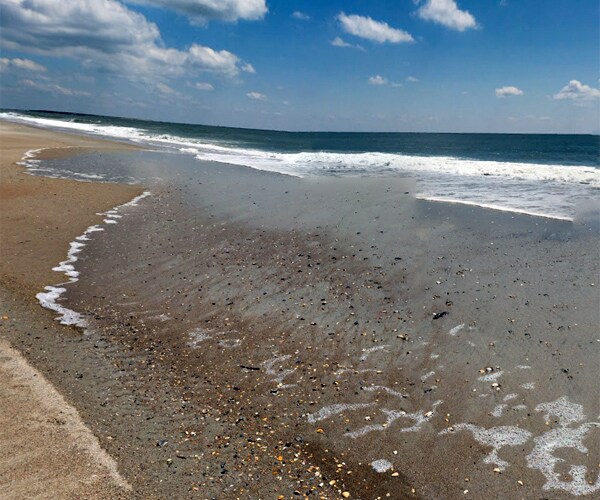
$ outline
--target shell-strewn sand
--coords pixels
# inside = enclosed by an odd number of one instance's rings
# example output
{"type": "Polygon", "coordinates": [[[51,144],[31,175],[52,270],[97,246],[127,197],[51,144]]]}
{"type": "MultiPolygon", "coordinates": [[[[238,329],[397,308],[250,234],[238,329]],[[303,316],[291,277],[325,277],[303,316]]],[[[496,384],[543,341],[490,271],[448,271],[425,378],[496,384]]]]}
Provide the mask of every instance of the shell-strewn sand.
{"type": "MultiPolygon", "coordinates": [[[[82,314],[90,328],[86,332],[60,327],[49,312],[31,306],[32,291],[65,278],[48,270],[64,259],[70,241],[98,219],[80,213],[87,204],[56,203],[54,218],[42,211],[48,225],[60,223],[63,211],[77,223],[55,231],[30,217],[43,233],[36,244],[63,235],[53,250],[33,245],[19,255],[26,239],[13,234],[12,265],[2,265],[9,282],[0,291],[0,298],[11,319],[0,321],[7,339],[72,402],[139,498],[294,498],[305,495],[317,498],[565,498],[597,494],[600,430],[598,421],[598,234],[587,220],[565,222],[413,199],[414,184],[401,178],[301,179],[159,152],[103,153],[71,157],[71,169],[134,171],[147,180],[153,195],[134,207],[127,207],[88,241],[75,265],[79,280],[68,285],[62,304],[82,314]],[[38,275],[33,269],[36,251],[45,260],[38,275]]],[[[40,179],[38,200],[51,206],[54,194],[84,184],[40,179]]],[[[122,187],[87,184],[91,198],[122,187]]],[[[108,206],[124,202],[115,195],[108,206]]]]}

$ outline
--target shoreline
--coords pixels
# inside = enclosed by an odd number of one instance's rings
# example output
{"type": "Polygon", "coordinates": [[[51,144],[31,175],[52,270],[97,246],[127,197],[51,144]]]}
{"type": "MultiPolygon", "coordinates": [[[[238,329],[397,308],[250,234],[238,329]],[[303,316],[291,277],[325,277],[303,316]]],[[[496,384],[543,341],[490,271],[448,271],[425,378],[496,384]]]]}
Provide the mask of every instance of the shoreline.
{"type": "Polygon", "coordinates": [[[47,131],[36,128],[0,122],[0,133],[3,137],[2,144],[2,167],[0,171],[0,225],[2,229],[2,248],[4,256],[0,265],[0,274],[6,284],[31,291],[40,290],[57,277],[51,269],[63,260],[70,243],[86,228],[103,219],[97,214],[129,201],[143,191],[139,186],[85,183],[62,179],[52,179],[27,174],[25,167],[17,164],[23,161],[26,152],[35,149],[47,149],[39,155],[39,159],[50,158],[66,154],[60,148],[67,148],[94,150],[138,150],[135,146],[47,131]],[[82,213],[79,207],[87,207],[88,213],[82,213]]]}
{"type": "Polygon", "coordinates": [[[110,209],[116,204],[128,201],[140,188],[136,186],[94,185],[84,186],[75,181],[53,180],[27,175],[23,162],[34,152],[49,157],[66,154],[61,149],[85,148],[91,150],[132,149],[128,146],[82,138],[76,138],[28,127],[0,122],[2,160],[0,167],[0,221],[2,262],[0,269],[2,319],[0,326],[0,380],[2,439],[0,445],[0,469],[4,494],[11,498],[39,495],[48,495],[64,497],[83,496],[90,498],[126,498],[131,487],[119,474],[116,463],[99,444],[96,437],[81,419],[78,412],[39,371],[32,367],[15,347],[19,341],[12,332],[52,332],[57,326],[48,311],[41,308],[34,295],[50,282],[56,282],[57,274],[51,269],[58,264],[55,255],[64,255],[70,241],[82,226],[102,219],[96,212],[110,209]],[[76,200],[78,210],[64,219],[65,208],[76,200]]]}
{"type": "MultiPolygon", "coordinates": [[[[261,497],[303,491],[335,499],[348,490],[353,497],[462,498],[467,476],[471,495],[541,495],[545,483],[553,485],[548,498],[564,498],[571,487],[576,494],[595,488],[553,473],[553,456],[540,454],[535,440],[549,439],[541,412],[556,416],[556,433],[582,421],[581,438],[598,440],[584,415],[595,415],[593,361],[596,288],[586,281],[597,272],[593,237],[574,223],[416,200],[409,196],[405,180],[333,179],[314,182],[242,168],[181,159],[174,174],[147,202],[146,210],[133,210],[124,224],[110,224],[105,238],[91,239],[79,264],[80,280],[68,286],[65,302],[90,320],[92,327],[86,336],[57,324],[39,307],[11,325],[10,339],[75,404],[103,447],[115,458],[136,494],[153,496],[201,494],[261,497]],[[49,331],[33,337],[31,325],[43,323],[49,331]]],[[[141,156],[152,169],[171,164],[158,153],[141,156]]],[[[129,156],[116,154],[110,162],[127,164],[129,156]]],[[[596,464],[593,452],[584,464],[596,464]]]]}

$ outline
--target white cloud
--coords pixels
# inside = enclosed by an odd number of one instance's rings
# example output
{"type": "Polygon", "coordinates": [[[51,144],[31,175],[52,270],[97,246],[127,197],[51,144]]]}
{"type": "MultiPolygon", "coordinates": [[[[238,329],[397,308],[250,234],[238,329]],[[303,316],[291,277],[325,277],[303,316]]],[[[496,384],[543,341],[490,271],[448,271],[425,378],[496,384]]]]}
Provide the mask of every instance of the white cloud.
{"type": "Polygon", "coordinates": [[[514,86],[503,86],[505,87],[497,88],[495,89],[495,93],[496,97],[501,98],[512,96],[520,96],[524,94],[524,92],[516,87],[514,86]]]}
{"type": "Polygon", "coordinates": [[[333,46],[343,48],[352,48],[357,49],[363,51],[365,51],[364,47],[358,44],[352,44],[347,42],[340,37],[335,37],[334,39],[329,42],[333,46]]]}
{"type": "Polygon", "coordinates": [[[417,83],[421,81],[417,78],[413,76],[408,76],[406,79],[406,81],[412,83],[417,83]]]}
{"type": "Polygon", "coordinates": [[[575,101],[587,101],[600,98],[600,89],[594,88],[584,84],[577,80],[572,80],[556,94],[552,97],[556,100],[563,100],[567,99],[575,101]]]}
{"type": "Polygon", "coordinates": [[[293,18],[304,21],[308,21],[311,19],[310,16],[305,13],[299,11],[295,11],[292,15],[293,18]]]}
{"type": "Polygon", "coordinates": [[[390,27],[387,23],[376,21],[371,18],[357,15],[347,15],[342,11],[337,17],[344,31],[355,36],[379,43],[389,42],[391,43],[414,42],[413,37],[407,32],[396,28],[390,27]]]}
{"type": "Polygon", "coordinates": [[[208,21],[214,19],[223,21],[254,20],[262,19],[268,10],[265,0],[128,0],[132,3],[135,3],[155,6],[173,10],[188,17],[193,23],[200,24],[204,24],[208,21]]]}
{"type": "Polygon", "coordinates": [[[341,38],[339,37],[335,37],[334,39],[330,41],[330,44],[337,47],[346,48],[354,47],[354,45],[349,43],[345,41],[341,38]]]}
{"type": "Polygon", "coordinates": [[[204,82],[198,82],[194,84],[194,86],[195,88],[202,91],[210,91],[214,90],[214,86],[212,84],[204,82]]]}
{"type": "Polygon", "coordinates": [[[388,79],[385,78],[380,75],[374,75],[376,76],[371,76],[368,80],[369,84],[378,86],[385,85],[389,83],[388,79]]]}
{"type": "Polygon", "coordinates": [[[241,67],[241,69],[243,72],[252,73],[252,74],[256,73],[256,72],[253,66],[249,63],[244,63],[241,67]]]}
{"type": "Polygon", "coordinates": [[[240,61],[236,55],[226,50],[217,51],[209,47],[193,44],[189,50],[189,60],[192,64],[205,70],[225,74],[229,76],[234,76],[238,74],[240,70],[238,65],[240,61]]]}
{"type": "Polygon", "coordinates": [[[0,69],[6,69],[10,67],[26,70],[26,71],[43,72],[47,71],[46,67],[36,62],[29,59],[13,58],[15,59],[4,58],[0,58],[0,69]]]}
{"type": "Polygon", "coordinates": [[[246,95],[249,99],[261,101],[265,101],[267,100],[267,96],[258,92],[253,91],[246,94],[246,95]]]}
{"type": "Polygon", "coordinates": [[[160,92],[165,95],[171,95],[176,94],[176,91],[168,85],[161,82],[157,82],[156,86],[159,91],[160,92]]]}
{"type": "Polygon", "coordinates": [[[91,94],[85,91],[80,91],[64,87],[60,85],[53,83],[41,83],[32,81],[28,79],[21,82],[23,85],[40,91],[47,92],[54,94],[58,94],[68,96],[90,96],[91,94]]]}
{"type": "MultiPolygon", "coordinates": [[[[467,11],[460,10],[454,0],[425,0],[425,2],[417,11],[417,15],[422,19],[430,21],[458,31],[463,31],[477,27],[477,23],[474,17],[467,11]]],[[[420,0],[417,0],[416,3],[420,3],[420,0]]]]}
{"type": "Polygon", "coordinates": [[[0,35],[0,45],[5,48],[59,57],[66,57],[78,60],[87,68],[107,70],[134,79],[147,79],[154,80],[158,77],[178,76],[191,71],[210,71],[233,78],[249,64],[240,60],[236,55],[224,50],[220,51],[194,44],[188,51],[165,47],[158,28],[141,14],[130,10],[115,0],[10,0],[2,3],[2,28],[0,35]]]}

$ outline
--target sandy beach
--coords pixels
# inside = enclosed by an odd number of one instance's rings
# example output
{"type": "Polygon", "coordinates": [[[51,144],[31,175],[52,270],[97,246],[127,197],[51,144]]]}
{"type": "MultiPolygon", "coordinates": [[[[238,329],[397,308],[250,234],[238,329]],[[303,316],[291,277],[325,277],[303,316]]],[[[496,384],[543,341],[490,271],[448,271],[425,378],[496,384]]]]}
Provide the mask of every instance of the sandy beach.
{"type": "Polygon", "coordinates": [[[70,241],[86,227],[102,219],[96,213],[127,201],[140,192],[140,187],[107,184],[102,185],[36,177],[25,174],[22,166],[17,165],[29,149],[49,148],[44,157],[58,157],[75,148],[115,149],[132,149],[129,145],[96,141],[82,137],[64,135],[1,122],[0,127],[0,269],[2,321],[0,325],[0,425],[2,429],[0,440],[0,486],[3,498],[118,498],[127,496],[130,487],[118,473],[116,464],[99,445],[96,438],[85,425],[74,407],[62,397],[40,372],[31,367],[10,344],[22,336],[54,335],[56,327],[55,322],[37,303],[34,295],[57,278],[51,268],[63,258],[70,241]]]}
{"type": "MultiPolygon", "coordinates": [[[[597,376],[599,311],[597,231],[589,220],[562,221],[415,199],[412,180],[392,177],[307,180],[155,152],[122,151],[115,144],[2,123],[2,314],[2,336],[65,396],[132,490],[121,494],[143,498],[449,498],[567,498],[598,493],[599,448],[597,376]],[[29,148],[76,146],[64,160],[70,168],[107,168],[147,179],[152,196],[119,211],[118,223],[104,223],[98,213],[124,203],[143,191],[140,187],[31,177],[15,164],[29,148]],[[86,333],[60,325],[36,303],[35,292],[65,279],[51,269],[64,259],[70,243],[90,225],[99,223],[104,230],[87,242],[75,265],[80,279],[68,286],[63,304],[82,314],[89,326],[86,333]]],[[[64,159],[51,152],[46,158],[54,164],[64,159]]]]}

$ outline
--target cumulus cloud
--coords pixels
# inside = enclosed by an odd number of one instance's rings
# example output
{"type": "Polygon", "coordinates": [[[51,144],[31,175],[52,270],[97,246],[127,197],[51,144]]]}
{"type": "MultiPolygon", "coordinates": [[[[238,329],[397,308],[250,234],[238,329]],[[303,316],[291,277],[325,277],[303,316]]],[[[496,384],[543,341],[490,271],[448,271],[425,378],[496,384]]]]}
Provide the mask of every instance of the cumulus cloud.
{"type": "Polygon", "coordinates": [[[236,76],[248,65],[235,55],[225,50],[217,51],[209,47],[194,44],[186,51],[165,47],[158,28],[141,14],[129,9],[115,0],[10,0],[3,2],[2,29],[0,33],[0,44],[5,48],[59,57],[67,57],[81,61],[83,65],[91,69],[100,69],[139,79],[174,76],[193,70],[214,72],[230,77],[236,76]]]}
{"type": "MultiPolygon", "coordinates": [[[[458,31],[463,31],[477,27],[477,23],[474,17],[467,11],[460,10],[454,0],[425,0],[425,2],[417,11],[417,16],[424,20],[430,21],[458,31]]],[[[416,0],[416,3],[421,3],[421,0],[416,0]]]]}
{"type": "Polygon", "coordinates": [[[346,48],[354,47],[354,45],[349,43],[345,41],[340,37],[335,37],[334,39],[330,41],[330,44],[337,47],[346,48]]]}
{"type": "Polygon", "coordinates": [[[406,81],[412,83],[417,83],[421,81],[417,78],[413,76],[408,76],[406,79],[406,81]]]}
{"type": "Polygon", "coordinates": [[[265,101],[267,100],[267,96],[263,94],[258,92],[253,91],[246,94],[247,97],[252,100],[265,101]]]}
{"type": "Polygon", "coordinates": [[[368,80],[369,84],[378,86],[385,85],[389,83],[388,79],[385,78],[380,75],[374,75],[376,76],[371,76],[368,80]]]}
{"type": "Polygon", "coordinates": [[[240,70],[239,65],[239,58],[234,54],[225,50],[217,51],[209,47],[193,44],[189,50],[189,61],[194,65],[202,68],[208,71],[223,73],[229,76],[234,76],[238,74],[240,70]]]}
{"type": "Polygon", "coordinates": [[[202,91],[210,91],[214,90],[214,86],[212,84],[204,82],[198,82],[194,84],[194,86],[195,88],[202,91]]]}
{"type": "Polygon", "coordinates": [[[600,98],[600,89],[594,88],[584,84],[577,80],[571,80],[568,84],[561,89],[558,93],[552,97],[557,100],[587,101],[600,98]]]}
{"type": "Polygon", "coordinates": [[[414,42],[413,37],[407,32],[390,26],[384,22],[376,21],[371,18],[357,15],[347,15],[342,11],[337,17],[344,31],[352,35],[379,43],[383,43],[387,42],[391,43],[414,42]]]}
{"type": "Polygon", "coordinates": [[[0,58],[0,69],[6,69],[12,67],[28,71],[39,72],[43,72],[48,71],[46,67],[36,62],[29,59],[13,58],[15,59],[4,58],[0,58]]]}
{"type": "Polygon", "coordinates": [[[193,23],[200,24],[206,24],[207,21],[215,19],[223,21],[254,20],[262,19],[268,10],[265,0],[129,0],[131,4],[134,3],[154,6],[173,10],[189,18],[193,23]]]}
{"type": "Polygon", "coordinates": [[[336,37],[330,41],[330,45],[337,47],[344,48],[352,48],[357,49],[363,51],[365,51],[364,47],[358,44],[352,44],[347,42],[340,37],[336,37]]]}
{"type": "Polygon", "coordinates": [[[293,18],[304,21],[308,21],[311,19],[310,16],[305,13],[299,11],[295,11],[292,15],[293,18]]]}
{"type": "Polygon", "coordinates": [[[495,93],[496,97],[501,98],[512,96],[520,96],[524,94],[524,92],[518,88],[514,86],[503,86],[505,87],[497,88],[495,89],[495,93]]]}

